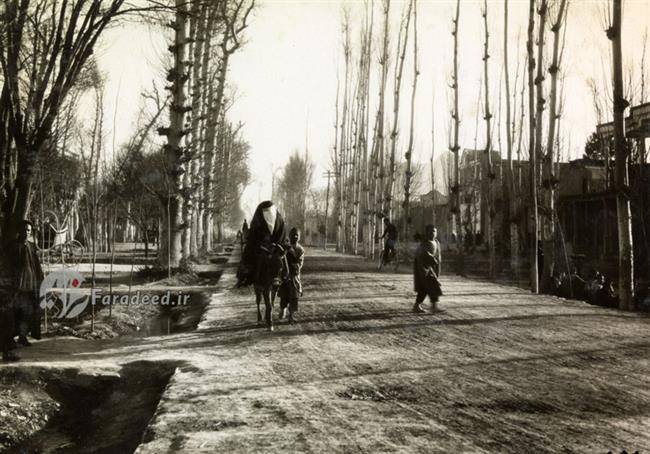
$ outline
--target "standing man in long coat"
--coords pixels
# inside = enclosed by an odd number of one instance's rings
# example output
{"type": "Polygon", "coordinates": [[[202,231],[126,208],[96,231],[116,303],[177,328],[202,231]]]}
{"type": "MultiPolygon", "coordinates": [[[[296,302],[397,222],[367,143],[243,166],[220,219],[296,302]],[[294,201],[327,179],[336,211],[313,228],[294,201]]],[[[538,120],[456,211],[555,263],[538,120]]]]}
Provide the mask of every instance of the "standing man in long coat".
{"type": "Polygon", "coordinates": [[[253,283],[258,272],[259,256],[262,252],[261,245],[270,250],[272,244],[279,244],[284,246],[288,243],[285,223],[275,204],[271,201],[264,201],[258,205],[251,221],[239,269],[237,273],[238,281],[237,286],[245,286],[253,283]]]}
{"type": "Polygon", "coordinates": [[[15,298],[16,322],[19,338],[17,343],[27,346],[31,345],[27,338],[29,332],[32,338],[40,339],[41,335],[40,326],[40,318],[39,298],[40,286],[43,280],[43,273],[35,244],[30,240],[33,230],[31,222],[24,220],[20,222],[13,258],[15,265],[15,298]]]}
{"type": "Polygon", "coordinates": [[[439,279],[441,259],[441,246],[437,239],[437,229],[432,225],[427,225],[425,229],[425,234],[416,252],[414,262],[414,289],[417,294],[415,303],[412,310],[416,313],[421,313],[425,312],[421,305],[424,300],[428,296],[432,304],[432,312],[437,311],[437,302],[442,293],[439,279]]]}

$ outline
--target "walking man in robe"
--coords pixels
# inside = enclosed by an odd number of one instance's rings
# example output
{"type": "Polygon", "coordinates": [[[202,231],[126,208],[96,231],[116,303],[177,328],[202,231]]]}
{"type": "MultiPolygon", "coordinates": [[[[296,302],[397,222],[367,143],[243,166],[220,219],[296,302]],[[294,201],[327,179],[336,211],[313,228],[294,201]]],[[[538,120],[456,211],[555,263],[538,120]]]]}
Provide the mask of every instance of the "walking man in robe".
{"type": "Polygon", "coordinates": [[[412,312],[419,313],[425,312],[421,305],[428,295],[432,305],[431,311],[434,312],[438,311],[437,304],[438,300],[442,293],[439,279],[441,259],[441,249],[440,244],[437,239],[437,229],[432,225],[427,225],[425,229],[425,234],[419,246],[416,251],[414,262],[414,289],[416,293],[416,299],[412,312]]]}

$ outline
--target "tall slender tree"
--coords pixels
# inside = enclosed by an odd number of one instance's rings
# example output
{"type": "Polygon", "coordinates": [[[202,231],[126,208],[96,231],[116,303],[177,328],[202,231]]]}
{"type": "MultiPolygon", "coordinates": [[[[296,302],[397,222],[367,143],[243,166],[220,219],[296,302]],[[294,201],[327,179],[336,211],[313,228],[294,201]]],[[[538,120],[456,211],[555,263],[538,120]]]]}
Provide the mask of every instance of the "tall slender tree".
{"type": "Polygon", "coordinates": [[[567,4],[567,0],[560,0],[559,7],[551,28],[553,35],[553,46],[552,61],[548,70],[551,80],[551,85],[549,95],[550,100],[549,109],[548,131],[544,163],[546,168],[545,171],[546,180],[544,186],[548,189],[547,200],[548,226],[548,232],[549,238],[552,242],[546,268],[550,270],[554,269],[555,263],[555,234],[556,218],[555,195],[556,186],[559,181],[555,171],[554,160],[555,153],[559,154],[559,150],[554,150],[554,145],[557,138],[556,134],[560,132],[558,127],[556,132],[557,121],[559,117],[559,109],[557,105],[558,79],[558,75],[560,67],[560,52],[561,30],[565,17],[565,13],[567,4]]]}
{"type": "Polygon", "coordinates": [[[629,151],[626,142],[624,126],[624,114],[629,102],[624,98],[623,81],[622,42],[622,0],[613,0],[611,22],[606,34],[612,45],[613,81],[613,110],[615,153],[615,176],[617,211],[619,254],[619,278],[618,283],[619,307],[624,310],[630,310],[634,308],[634,285],[633,248],[629,183],[628,166],[629,151]]]}
{"type": "Polygon", "coordinates": [[[532,222],[531,240],[529,245],[531,289],[533,293],[539,293],[538,256],[538,235],[539,227],[538,210],[537,187],[537,154],[535,151],[536,137],[535,104],[535,78],[534,73],[536,64],[534,54],[535,0],[529,0],[529,7],[528,34],[527,46],[528,66],[528,93],[529,115],[529,158],[530,168],[529,175],[530,207],[532,222]]]}
{"type": "Polygon", "coordinates": [[[486,223],[486,233],[485,237],[488,245],[489,261],[489,267],[488,274],[492,280],[496,274],[496,253],[494,227],[494,220],[496,213],[493,191],[494,189],[494,180],[496,176],[493,169],[492,156],[492,114],[490,108],[489,83],[489,40],[488,17],[487,0],[484,0],[482,15],[484,22],[484,51],[483,56],[485,93],[484,104],[484,117],[486,124],[486,142],[485,146],[486,162],[486,171],[483,177],[486,185],[486,206],[487,210],[486,223]]]}
{"type": "Polygon", "coordinates": [[[383,27],[381,52],[379,61],[380,69],[380,81],[378,97],[378,106],[375,121],[372,150],[372,172],[369,172],[371,197],[371,206],[369,209],[369,219],[368,236],[370,244],[370,255],[374,257],[374,247],[378,229],[377,222],[381,213],[384,170],[385,124],[385,99],[389,60],[389,46],[390,42],[389,35],[390,10],[391,0],[382,0],[383,10],[383,27]]]}
{"type": "Polygon", "coordinates": [[[390,150],[388,170],[388,180],[384,195],[384,204],[383,213],[390,219],[392,218],[393,202],[393,189],[396,177],[396,151],[399,133],[399,122],[400,100],[404,64],[408,41],[412,8],[413,2],[409,1],[406,13],[404,14],[399,31],[396,54],[398,57],[395,63],[395,77],[393,91],[393,122],[391,134],[390,150]]]}
{"type": "Polygon", "coordinates": [[[168,73],[168,79],[172,96],[172,101],[170,105],[170,123],[168,128],[160,128],[159,133],[167,137],[167,142],[165,146],[166,168],[168,181],[168,191],[163,219],[163,232],[161,244],[159,251],[159,260],[167,266],[168,270],[179,265],[182,252],[182,234],[184,229],[188,227],[183,224],[182,212],[183,208],[183,175],[186,171],[187,156],[182,141],[187,132],[185,128],[185,115],[192,108],[186,105],[188,76],[187,69],[187,24],[188,12],[186,0],[175,0],[176,13],[174,21],[171,25],[174,31],[174,44],[170,46],[173,57],[173,64],[168,73]]]}
{"type": "Polygon", "coordinates": [[[449,149],[454,155],[454,183],[452,187],[454,221],[454,226],[456,233],[457,250],[459,258],[459,271],[461,274],[464,272],[461,223],[460,159],[460,154],[459,135],[460,127],[459,104],[459,90],[458,83],[459,79],[458,48],[458,41],[460,10],[460,0],[457,0],[452,32],[453,38],[453,76],[452,74],[453,104],[452,120],[453,126],[453,142],[449,149]]]}
{"type": "MultiPolygon", "coordinates": [[[[514,122],[511,105],[510,74],[508,44],[509,22],[509,0],[504,0],[504,43],[503,47],[505,90],[506,132],[507,160],[505,168],[505,183],[503,186],[503,197],[506,219],[509,230],[508,235],[509,240],[510,264],[512,270],[517,270],[519,265],[519,253],[517,224],[515,221],[516,201],[513,166],[513,146],[514,122]]],[[[516,92],[516,81],[514,91],[516,92]]]]}
{"type": "MultiPolygon", "coordinates": [[[[410,205],[411,185],[413,176],[412,165],[412,155],[414,147],[415,103],[416,98],[417,80],[419,75],[418,60],[418,46],[417,23],[417,0],[411,0],[413,13],[413,32],[414,36],[413,43],[413,77],[411,98],[410,123],[408,147],[405,156],[406,163],[404,192],[404,208],[406,225],[405,226],[405,239],[410,239],[411,219],[410,205]]],[[[433,177],[432,179],[432,190],[433,188],[433,177]]]]}

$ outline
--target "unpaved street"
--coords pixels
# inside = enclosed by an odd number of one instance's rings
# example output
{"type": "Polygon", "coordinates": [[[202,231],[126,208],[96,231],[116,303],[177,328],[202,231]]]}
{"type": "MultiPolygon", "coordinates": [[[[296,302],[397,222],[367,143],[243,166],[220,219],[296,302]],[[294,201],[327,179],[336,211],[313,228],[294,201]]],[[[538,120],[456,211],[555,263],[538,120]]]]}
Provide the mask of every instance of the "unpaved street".
{"type": "MultiPolygon", "coordinates": [[[[366,261],[310,249],[307,253],[304,275],[305,293],[296,325],[279,324],[273,333],[257,327],[251,290],[228,290],[234,282],[233,270],[225,272],[220,283],[225,291],[215,295],[198,332],[170,338],[160,344],[166,353],[149,344],[151,357],[174,357],[182,364],[169,382],[139,453],[188,452],[565,452],[601,453],[650,449],[650,318],[641,315],[621,312],[545,296],[535,296],[524,290],[444,275],[443,313],[416,315],[411,312],[413,297],[411,274],[376,273],[366,261]]],[[[146,348],[129,353],[147,357],[146,348]]]]}

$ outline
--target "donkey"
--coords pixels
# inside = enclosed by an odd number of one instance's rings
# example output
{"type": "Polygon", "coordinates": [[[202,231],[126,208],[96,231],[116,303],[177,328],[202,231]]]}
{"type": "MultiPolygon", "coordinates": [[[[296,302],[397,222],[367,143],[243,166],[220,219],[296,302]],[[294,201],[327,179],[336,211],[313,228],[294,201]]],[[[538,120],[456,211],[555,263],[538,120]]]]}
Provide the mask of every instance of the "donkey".
{"type": "Polygon", "coordinates": [[[253,281],[255,291],[257,308],[258,325],[262,325],[262,316],[260,303],[263,297],[265,306],[265,317],[266,325],[269,331],[273,331],[273,322],[272,317],[274,301],[279,288],[288,274],[288,269],[286,259],[286,252],[283,246],[279,244],[273,243],[270,248],[260,246],[261,252],[258,256],[258,271],[253,281]]]}

